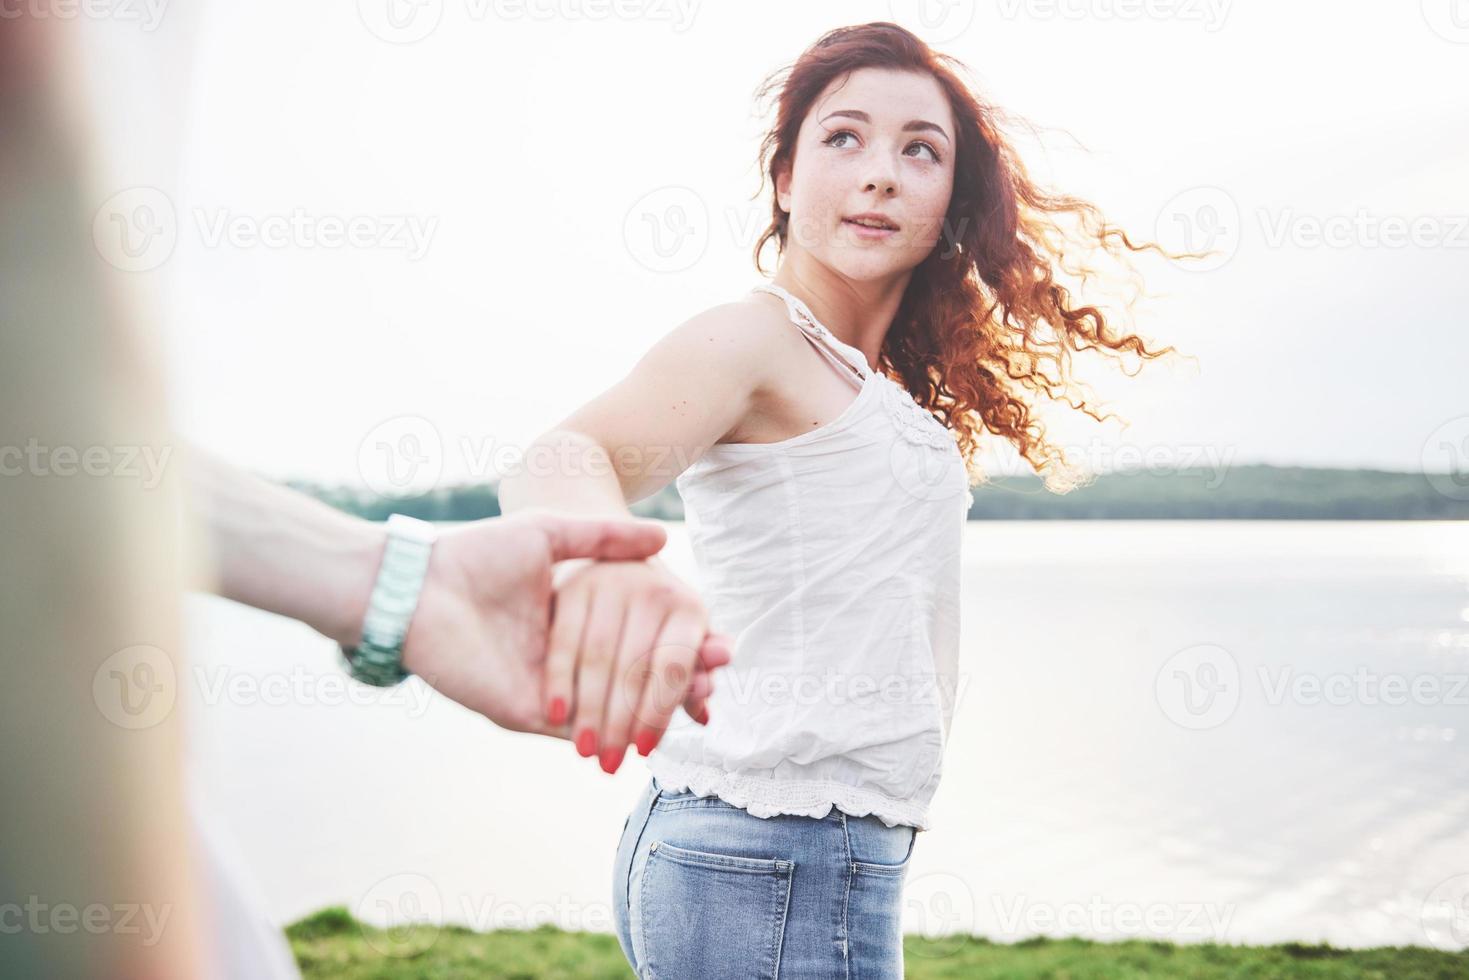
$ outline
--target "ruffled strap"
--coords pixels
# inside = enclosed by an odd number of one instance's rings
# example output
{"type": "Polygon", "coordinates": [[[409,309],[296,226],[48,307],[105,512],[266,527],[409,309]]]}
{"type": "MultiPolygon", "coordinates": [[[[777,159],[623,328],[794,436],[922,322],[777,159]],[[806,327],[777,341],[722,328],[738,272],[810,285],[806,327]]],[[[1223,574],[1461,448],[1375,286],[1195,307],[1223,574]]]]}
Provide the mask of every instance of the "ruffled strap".
{"type": "Polygon", "coordinates": [[[861,351],[839,339],[818,321],[804,302],[783,288],[773,283],[759,283],[751,291],[769,292],[784,299],[791,319],[808,334],[813,336],[857,372],[862,381],[866,382],[874,373],[861,351]]]}

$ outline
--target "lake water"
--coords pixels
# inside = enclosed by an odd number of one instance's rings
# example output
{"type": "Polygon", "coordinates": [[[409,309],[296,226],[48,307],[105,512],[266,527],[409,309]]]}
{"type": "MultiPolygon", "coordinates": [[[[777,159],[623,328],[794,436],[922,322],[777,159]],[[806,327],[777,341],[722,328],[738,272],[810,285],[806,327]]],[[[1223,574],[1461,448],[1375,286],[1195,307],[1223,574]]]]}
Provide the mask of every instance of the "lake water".
{"type": "MultiPolygon", "coordinates": [[[[919,834],[905,893],[905,929],[934,936],[960,930],[1008,941],[1038,934],[1228,942],[1327,941],[1337,945],[1429,944],[1463,949],[1469,933],[1469,523],[1210,522],[972,522],[966,527],[960,697],[930,831],[919,834]]],[[[369,921],[461,922],[481,929],[550,923],[610,931],[610,870],[623,819],[648,776],[635,750],[613,777],[563,743],[504,732],[413,682],[382,693],[344,683],[329,642],[297,623],[197,595],[185,606],[192,664],[185,672],[198,786],[233,835],[281,922],[330,904],[345,904],[369,921]]],[[[667,560],[694,580],[684,527],[671,524],[667,560]]]]}

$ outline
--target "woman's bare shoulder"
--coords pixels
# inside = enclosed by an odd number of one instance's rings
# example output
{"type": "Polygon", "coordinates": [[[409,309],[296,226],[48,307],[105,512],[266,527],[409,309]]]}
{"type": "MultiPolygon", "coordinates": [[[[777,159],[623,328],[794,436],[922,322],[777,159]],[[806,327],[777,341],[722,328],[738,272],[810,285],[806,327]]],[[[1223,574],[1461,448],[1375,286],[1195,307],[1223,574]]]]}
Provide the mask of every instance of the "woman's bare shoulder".
{"type": "Polygon", "coordinates": [[[703,352],[716,353],[722,361],[749,374],[763,375],[767,369],[789,355],[793,338],[799,340],[799,334],[792,325],[781,301],[766,294],[752,291],[744,295],[712,305],[695,313],[672,329],[659,343],[673,346],[701,362],[703,352]]]}

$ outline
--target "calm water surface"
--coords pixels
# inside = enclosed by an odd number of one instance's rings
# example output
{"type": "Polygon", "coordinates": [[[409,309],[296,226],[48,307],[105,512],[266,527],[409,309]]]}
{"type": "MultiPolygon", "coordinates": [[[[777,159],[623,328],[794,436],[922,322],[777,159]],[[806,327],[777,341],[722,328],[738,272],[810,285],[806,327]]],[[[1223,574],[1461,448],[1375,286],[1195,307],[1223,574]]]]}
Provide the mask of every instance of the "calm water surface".
{"type": "MultiPolygon", "coordinates": [[[[906,929],[931,935],[970,930],[1004,942],[1038,934],[1237,942],[1328,941],[1338,945],[1469,944],[1469,543],[1469,525],[1383,522],[975,522],[966,527],[960,698],[930,832],[919,835],[906,888],[906,929]]],[[[648,776],[635,751],[611,778],[566,744],[503,732],[414,682],[382,693],[343,683],[329,643],[301,625],[203,596],[186,605],[193,662],[185,672],[198,787],[234,838],[281,922],[329,904],[345,904],[370,921],[455,921],[486,929],[549,923],[609,931],[610,868],[623,819],[648,776]]],[[[671,524],[667,559],[696,582],[683,525],[671,524]]]]}

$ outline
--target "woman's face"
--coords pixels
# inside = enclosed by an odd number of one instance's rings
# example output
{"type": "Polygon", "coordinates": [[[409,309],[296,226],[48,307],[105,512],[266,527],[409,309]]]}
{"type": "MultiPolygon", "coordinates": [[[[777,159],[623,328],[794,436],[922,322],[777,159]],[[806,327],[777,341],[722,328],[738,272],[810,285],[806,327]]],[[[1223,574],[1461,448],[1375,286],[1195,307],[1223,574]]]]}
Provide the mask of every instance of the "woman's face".
{"type": "Polygon", "coordinates": [[[906,272],[917,266],[940,242],[940,233],[952,190],[955,128],[949,102],[931,75],[876,68],[863,68],[833,80],[815,101],[798,133],[792,169],[776,179],[777,202],[790,216],[787,247],[803,249],[834,270],[853,280],[878,280],[906,272]],[[874,231],[857,226],[849,219],[865,213],[881,215],[896,230],[874,231]]]}

